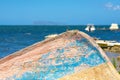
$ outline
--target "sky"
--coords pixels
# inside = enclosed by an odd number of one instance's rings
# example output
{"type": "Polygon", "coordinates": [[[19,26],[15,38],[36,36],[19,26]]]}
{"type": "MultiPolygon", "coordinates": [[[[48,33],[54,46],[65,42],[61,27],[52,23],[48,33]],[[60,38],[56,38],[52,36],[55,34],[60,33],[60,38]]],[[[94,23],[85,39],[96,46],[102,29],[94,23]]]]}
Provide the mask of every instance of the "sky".
{"type": "Polygon", "coordinates": [[[112,23],[116,23],[120,24],[120,1],[118,0],[0,0],[0,25],[34,25],[38,24],[43,25],[49,24],[58,25],[84,25],[88,24],[103,25],[109,25],[112,23]]]}

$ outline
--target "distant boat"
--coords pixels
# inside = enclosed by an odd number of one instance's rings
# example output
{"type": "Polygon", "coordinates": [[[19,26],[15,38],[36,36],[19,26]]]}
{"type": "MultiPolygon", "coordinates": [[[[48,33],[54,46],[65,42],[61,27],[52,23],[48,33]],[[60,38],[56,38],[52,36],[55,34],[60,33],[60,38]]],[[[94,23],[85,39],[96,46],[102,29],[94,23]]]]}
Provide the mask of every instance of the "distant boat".
{"type": "Polygon", "coordinates": [[[114,23],[112,23],[109,29],[112,30],[118,30],[119,28],[118,24],[114,23]]]}
{"type": "Polygon", "coordinates": [[[58,34],[52,34],[45,36],[46,40],[48,38],[52,38],[58,36],[58,34]]]}
{"type": "Polygon", "coordinates": [[[88,24],[86,28],[85,29],[85,30],[90,32],[95,30],[95,29],[94,25],[88,24]]]}

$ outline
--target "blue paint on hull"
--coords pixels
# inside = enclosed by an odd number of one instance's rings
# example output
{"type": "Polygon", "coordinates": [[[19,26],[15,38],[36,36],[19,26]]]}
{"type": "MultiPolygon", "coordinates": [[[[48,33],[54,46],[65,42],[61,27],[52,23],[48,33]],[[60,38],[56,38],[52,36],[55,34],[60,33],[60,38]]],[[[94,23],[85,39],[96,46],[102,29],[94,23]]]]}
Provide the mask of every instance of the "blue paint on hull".
{"type": "Polygon", "coordinates": [[[42,55],[42,58],[37,62],[41,64],[39,65],[34,67],[35,70],[30,71],[28,71],[23,74],[19,78],[14,76],[13,78],[16,80],[56,80],[64,76],[71,74],[75,72],[80,72],[82,70],[93,67],[106,62],[106,61],[102,56],[98,50],[86,39],[85,38],[81,38],[83,39],[73,41],[68,44],[63,48],[56,49],[55,51],[46,53],[42,55]],[[73,54],[71,57],[66,56],[66,53],[71,53],[71,48],[73,48],[77,50],[77,51],[74,56],[73,54]],[[52,55],[55,57],[53,58],[49,58],[50,55],[52,55]],[[36,69],[37,69],[39,70],[36,71],[36,69]]]}

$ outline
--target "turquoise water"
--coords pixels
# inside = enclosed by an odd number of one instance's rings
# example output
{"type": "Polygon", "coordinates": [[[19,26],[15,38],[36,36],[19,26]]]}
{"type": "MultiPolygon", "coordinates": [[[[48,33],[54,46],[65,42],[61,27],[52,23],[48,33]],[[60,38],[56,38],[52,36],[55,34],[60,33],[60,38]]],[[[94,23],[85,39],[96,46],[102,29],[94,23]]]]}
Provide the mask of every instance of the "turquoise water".
{"type": "MultiPolygon", "coordinates": [[[[56,26],[35,26],[31,25],[27,26],[22,26],[19,25],[15,26],[0,26],[0,58],[2,58],[12,53],[28,46],[33,44],[34,43],[38,42],[43,40],[46,35],[52,34],[56,34],[56,33],[58,34],[64,32],[68,29],[71,30],[73,29],[77,29],[86,33],[93,37],[96,37],[101,39],[110,40],[116,40],[120,42],[120,31],[114,31],[106,30],[108,31],[99,30],[92,32],[88,32],[84,30],[86,26],[78,25],[59,26],[58,25],[56,26]]],[[[96,26],[96,28],[107,28],[110,26],[96,26]]]]}

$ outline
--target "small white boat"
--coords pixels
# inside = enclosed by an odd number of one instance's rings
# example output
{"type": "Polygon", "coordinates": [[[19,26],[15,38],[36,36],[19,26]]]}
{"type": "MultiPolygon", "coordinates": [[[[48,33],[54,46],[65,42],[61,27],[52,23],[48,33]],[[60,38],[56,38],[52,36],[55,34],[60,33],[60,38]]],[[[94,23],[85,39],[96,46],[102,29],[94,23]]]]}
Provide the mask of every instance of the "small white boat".
{"type": "Polygon", "coordinates": [[[119,28],[118,24],[114,23],[112,23],[109,29],[112,30],[118,30],[119,28]]]}
{"type": "Polygon", "coordinates": [[[52,38],[58,36],[58,34],[53,34],[45,36],[46,40],[48,38],[52,38]]]}
{"type": "Polygon", "coordinates": [[[95,30],[95,29],[94,25],[89,25],[91,24],[87,25],[87,28],[86,26],[85,30],[90,32],[95,30]]]}

